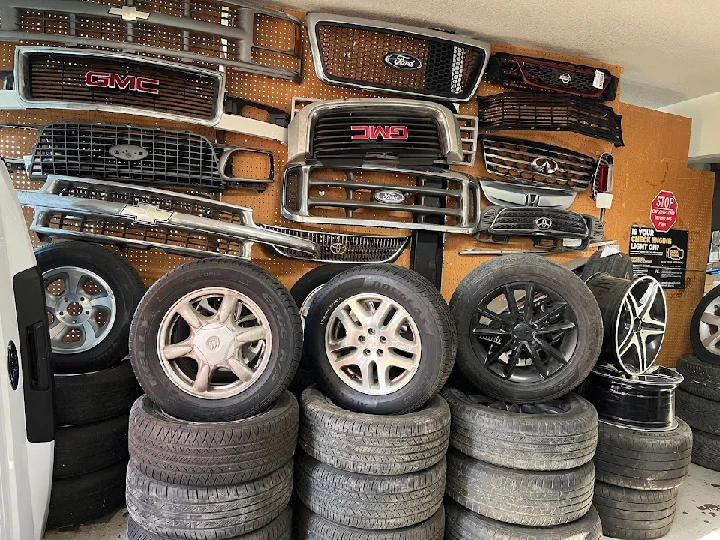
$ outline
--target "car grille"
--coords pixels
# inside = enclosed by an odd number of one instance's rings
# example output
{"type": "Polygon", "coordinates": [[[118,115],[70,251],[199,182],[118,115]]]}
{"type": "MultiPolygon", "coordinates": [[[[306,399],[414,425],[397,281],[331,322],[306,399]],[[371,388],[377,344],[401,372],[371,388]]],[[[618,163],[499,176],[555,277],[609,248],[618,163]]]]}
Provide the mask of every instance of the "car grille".
{"type": "Polygon", "coordinates": [[[497,206],[491,206],[484,209],[478,228],[478,240],[488,236],[492,242],[507,242],[511,237],[520,236],[527,236],[532,237],[536,246],[546,248],[556,248],[560,246],[577,249],[586,249],[590,240],[600,240],[602,236],[602,223],[591,216],[587,216],[568,211],[534,207],[526,207],[508,208],[497,206]],[[567,243],[568,240],[580,241],[567,243]]]}
{"type": "Polygon", "coordinates": [[[623,146],[621,124],[621,116],[614,113],[613,109],[596,102],[565,95],[541,94],[526,94],[513,92],[478,98],[479,108],[478,113],[479,129],[492,130],[529,130],[570,131],[612,142],[617,146],[623,146]]]}
{"type": "Polygon", "coordinates": [[[393,262],[399,257],[409,240],[408,236],[384,236],[352,235],[291,229],[277,226],[266,226],[266,228],[315,242],[319,248],[318,253],[313,256],[301,251],[280,246],[273,246],[274,250],[281,255],[290,258],[332,263],[374,263],[393,262]]]}
{"type": "Polygon", "coordinates": [[[273,181],[274,167],[272,152],[236,147],[226,147],[216,146],[203,136],[189,131],[172,131],[159,128],[144,128],[127,125],[115,125],[96,123],[58,122],[42,128],[32,152],[27,171],[29,178],[43,178],[49,175],[63,175],[84,178],[94,178],[111,181],[139,182],[163,186],[174,186],[198,189],[221,190],[227,185],[247,187],[262,187],[273,181]],[[227,176],[222,167],[235,152],[251,152],[262,155],[268,162],[269,176],[263,179],[240,179],[227,176]]]}
{"type": "Polygon", "coordinates": [[[19,86],[20,94],[24,100],[42,105],[48,102],[59,102],[80,105],[95,105],[101,109],[116,112],[124,109],[143,110],[172,117],[188,117],[211,124],[221,114],[220,101],[222,90],[222,73],[179,65],[173,65],[117,53],[93,53],[62,49],[32,49],[20,48],[19,59],[22,81],[19,86]],[[100,84],[106,84],[104,76],[91,77],[90,72],[118,75],[121,82],[113,82],[114,88],[87,85],[86,76],[100,84]],[[146,92],[119,87],[127,84],[131,86],[141,77],[157,82],[145,85],[146,92]]]}
{"type": "Polygon", "coordinates": [[[30,229],[36,233],[42,241],[47,241],[51,238],[76,239],[88,240],[99,243],[132,247],[142,249],[158,248],[168,253],[185,256],[199,257],[218,256],[240,257],[250,260],[250,246],[236,238],[218,234],[181,229],[160,224],[151,225],[130,223],[126,220],[109,216],[85,215],[55,211],[37,212],[30,229]]]}
{"type": "Polygon", "coordinates": [[[598,162],[588,156],[559,147],[526,140],[488,136],[481,139],[486,170],[490,173],[512,179],[515,182],[532,186],[546,186],[570,188],[579,191],[586,189],[593,181],[598,162]]]}
{"type": "Polygon", "coordinates": [[[411,169],[391,168],[369,165],[359,168],[331,168],[309,165],[291,165],[285,170],[282,199],[282,212],[284,217],[299,222],[357,225],[465,233],[470,234],[478,222],[479,190],[471,176],[449,171],[416,171],[411,169]]]}
{"type": "Polygon", "coordinates": [[[507,53],[495,53],[489,60],[486,76],[488,81],[515,90],[526,90],[558,92],[606,101],[615,99],[618,82],[618,78],[612,75],[609,71],[588,66],[515,55],[507,53]]]}
{"type": "Polygon", "coordinates": [[[118,49],[207,64],[215,64],[270,76],[300,81],[302,56],[302,25],[300,21],[282,12],[250,5],[240,1],[202,0],[132,0],[113,2],[114,6],[88,0],[65,0],[54,2],[38,0],[4,0],[7,10],[0,26],[0,41],[42,41],[118,49]]]}
{"type": "Polygon", "coordinates": [[[489,45],[450,34],[418,28],[393,25],[381,22],[362,19],[346,18],[323,14],[309,14],[307,20],[316,72],[320,78],[332,84],[424,96],[453,101],[467,101],[474,95],[485,67],[489,45]],[[390,66],[401,54],[406,61],[400,69],[390,66]]]}

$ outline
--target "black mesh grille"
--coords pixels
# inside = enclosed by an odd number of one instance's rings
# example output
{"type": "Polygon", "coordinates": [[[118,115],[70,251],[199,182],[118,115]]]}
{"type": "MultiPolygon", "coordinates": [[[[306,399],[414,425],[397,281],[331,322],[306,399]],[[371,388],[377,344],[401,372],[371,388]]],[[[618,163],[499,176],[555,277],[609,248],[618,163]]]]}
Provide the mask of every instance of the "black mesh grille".
{"type": "Polygon", "coordinates": [[[486,57],[484,49],[456,41],[400,32],[389,29],[325,21],[320,21],[315,27],[320,59],[324,74],[333,82],[339,84],[352,84],[380,90],[390,90],[464,101],[470,99],[478,83],[486,57]],[[419,67],[415,69],[398,69],[390,66],[385,57],[393,54],[403,54],[419,67]]]}
{"type": "Polygon", "coordinates": [[[492,225],[492,231],[496,234],[511,234],[522,231],[532,231],[538,233],[567,235],[584,238],[588,236],[588,230],[586,222],[582,215],[571,212],[552,210],[545,208],[506,208],[498,213],[492,225]],[[550,225],[546,228],[539,225],[541,219],[550,219],[550,225]]]}
{"type": "Polygon", "coordinates": [[[570,131],[613,142],[617,146],[623,146],[621,123],[621,116],[614,113],[613,109],[593,101],[564,95],[509,93],[502,93],[496,95],[478,98],[479,129],[492,130],[529,130],[570,131]]]}
{"type": "Polygon", "coordinates": [[[338,160],[338,164],[358,164],[366,161],[381,160],[389,160],[410,165],[432,165],[442,154],[437,125],[433,119],[420,117],[416,114],[395,110],[383,113],[370,111],[366,113],[357,113],[342,111],[335,112],[329,111],[318,118],[313,127],[311,151],[311,157],[325,164],[333,164],[333,160],[338,160]],[[368,130],[359,129],[360,125],[377,132],[378,128],[382,133],[370,139],[352,138],[367,136],[368,130]]]}
{"type": "Polygon", "coordinates": [[[559,92],[606,101],[615,99],[618,82],[617,78],[608,71],[587,66],[530,57],[518,56],[507,53],[495,53],[490,59],[487,69],[486,76],[489,82],[517,90],[530,90],[550,92],[559,92]]]}
{"type": "Polygon", "coordinates": [[[36,179],[52,174],[116,181],[122,181],[205,188],[219,191],[223,186],[215,148],[205,137],[191,132],[183,132],[119,125],[62,122],[49,125],[42,129],[33,151],[28,176],[36,179]],[[122,151],[129,153],[145,151],[147,157],[126,159],[122,151]]]}
{"type": "Polygon", "coordinates": [[[568,187],[577,190],[584,190],[592,183],[597,165],[596,161],[588,156],[562,148],[526,140],[488,136],[481,139],[486,170],[490,173],[512,179],[515,182],[532,186],[568,187]]]}

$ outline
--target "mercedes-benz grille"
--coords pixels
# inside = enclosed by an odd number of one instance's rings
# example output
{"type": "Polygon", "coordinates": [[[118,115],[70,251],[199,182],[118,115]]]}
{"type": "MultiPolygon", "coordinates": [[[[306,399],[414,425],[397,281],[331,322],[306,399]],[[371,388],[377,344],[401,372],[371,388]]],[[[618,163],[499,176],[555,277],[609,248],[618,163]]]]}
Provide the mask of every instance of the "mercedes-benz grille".
{"type": "Polygon", "coordinates": [[[452,232],[471,234],[479,221],[479,188],[473,178],[468,175],[451,171],[427,171],[371,165],[349,168],[329,168],[322,165],[292,164],[286,169],[283,182],[281,211],[285,218],[298,222],[336,224],[452,232]]]}
{"type": "Polygon", "coordinates": [[[452,33],[371,20],[320,13],[312,13],[307,16],[306,21],[316,74],[320,79],[329,84],[421,96],[451,101],[469,101],[476,92],[487,62],[489,44],[452,33]]]}

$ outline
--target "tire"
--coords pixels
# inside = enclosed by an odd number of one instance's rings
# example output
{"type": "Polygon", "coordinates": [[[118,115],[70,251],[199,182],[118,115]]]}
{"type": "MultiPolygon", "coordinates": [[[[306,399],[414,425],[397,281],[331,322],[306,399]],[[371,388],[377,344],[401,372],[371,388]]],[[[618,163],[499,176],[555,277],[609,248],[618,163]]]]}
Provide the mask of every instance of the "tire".
{"type": "Polygon", "coordinates": [[[284,392],[273,407],[262,413],[241,421],[208,423],[187,422],[165,415],[146,395],[137,400],[130,413],[130,431],[128,442],[132,462],[140,472],[158,481],[189,486],[219,486],[245,483],[270,474],[292,459],[297,442],[299,408],[296,399],[288,392],[284,392]]]}
{"type": "Polygon", "coordinates": [[[607,256],[603,257],[603,250],[595,252],[583,267],[581,275],[581,279],[585,281],[597,273],[606,273],[614,277],[631,280],[633,279],[633,264],[631,258],[627,254],[620,252],[607,256]]]}
{"type": "Polygon", "coordinates": [[[707,309],[711,322],[713,317],[719,325],[708,325],[708,335],[705,337],[716,336],[720,331],[720,287],[714,287],[706,294],[702,298],[695,310],[692,317],[690,327],[690,340],[693,351],[696,357],[701,360],[708,363],[720,366],[720,342],[714,344],[707,348],[703,344],[701,334],[701,329],[704,325],[702,319],[707,309]]]}
{"type": "Polygon", "coordinates": [[[571,394],[552,402],[552,410],[546,406],[526,406],[522,413],[516,405],[509,410],[495,408],[500,403],[481,395],[467,395],[455,388],[446,387],[442,392],[452,411],[450,444],[464,454],[485,462],[508,468],[540,471],[569,469],[581,466],[592,459],[597,444],[598,416],[593,406],[581,397],[571,394]]]}
{"type": "Polygon", "coordinates": [[[300,310],[301,316],[304,321],[309,310],[310,304],[320,289],[332,279],[344,271],[359,266],[355,264],[324,264],[312,269],[302,276],[290,289],[290,293],[300,310]],[[306,304],[309,297],[310,302],[306,304]]]}
{"type": "Polygon", "coordinates": [[[126,463],[124,460],[104,469],[85,475],[53,481],[47,523],[47,529],[79,524],[96,519],[124,506],[125,502],[125,481],[126,463]]]}
{"type": "Polygon", "coordinates": [[[55,375],[54,409],[56,426],[89,424],[128,413],[135,399],[143,393],[138,384],[129,361],[124,361],[118,366],[92,373],[76,375],[55,375]]]}
{"type": "Polygon", "coordinates": [[[372,475],[398,475],[416,472],[429,468],[442,460],[447,452],[450,430],[450,410],[444,399],[437,395],[423,408],[416,412],[397,416],[380,416],[346,411],[336,406],[315,387],[306,389],[301,398],[302,418],[299,442],[301,448],[312,457],[335,468],[356,473],[372,475]]]}
{"type": "Polygon", "coordinates": [[[298,540],[432,540],[443,540],[445,523],[445,512],[442,506],[434,515],[427,520],[412,526],[388,530],[379,530],[359,529],[338,524],[312,512],[300,503],[297,510],[298,516],[296,529],[298,540]]]}
{"type": "Polygon", "coordinates": [[[598,482],[596,485],[593,503],[600,516],[602,523],[603,534],[615,538],[645,540],[663,537],[669,532],[675,517],[677,494],[677,489],[673,489],[654,491],[645,491],[635,490],[598,482]]]}
{"type": "Polygon", "coordinates": [[[55,446],[53,472],[53,479],[69,478],[92,473],[108,467],[121,461],[127,461],[128,455],[128,418],[126,414],[117,417],[92,424],[81,426],[62,427],[57,429],[55,435],[55,446]]]}
{"type": "Polygon", "coordinates": [[[131,462],[127,471],[127,506],[130,516],[140,527],[157,535],[179,539],[208,540],[233,538],[260,529],[278,517],[288,505],[292,493],[293,481],[291,460],[280,469],[267,476],[248,483],[222,487],[195,487],[169,484],[157,481],[141,473],[131,462]]]}
{"type": "MultiPolygon", "coordinates": [[[[263,527],[255,531],[242,535],[233,537],[227,540],[291,540],[292,518],[292,510],[289,505],[279,516],[263,527]]],[[[167,540],[167,536],[161,536],[145,530],[129,516],[127,530],[127,540],[167,540]]]]}
{"type": "MultiPolygon", "coordinates": [[[[485,394],[503,401],[515,403],[536,403],[561,397],[576,387],[586,378],[596,361],[601,350],[603,335],[602,317],[595,298],[584,282],[569,270],[554,262],[532,255],[510,255],[496,258],[476,268],[462,280],[452,297],[450,307],[458,329],[458,367],[470,383],[485,394]],[[534,284],[533,294],[535,303],[551,298],[550,311],[562,301],[567,308],[539,324],[540,328],[526,323],[524,308],[515,300],[518,310],[512,323],[508,318],[513,310],[511,305],[499,311],[483,306],[489,316],[481,317],[478,311],[480,305],[502,297],[506,286],[516,290],[524,289],[527,283],[534,284]],[[542,338],[538,332],[557,326],[560,319],[555,317],[562,317],[560,324],[575,326],[556,331],[553,338],[542,338]],[[564,357],[564,364],[555,359],[546,347],[550,347],[564,357]],[[537,359],[532,358],[529,347],[535,348],[537,359]],[[475,336],[482,334],[489,335],[485,340],[475,336]],[[501,312],[506,312],[505,316],[497,317],[501,312]],[[512,368],[514,357],[517,365],[512,368]]],[[[530,313],[531,322],[543,316],[530,313]]]]}
{"type": "Polygon", "coordinates": [[[580,519],[571,523],[544,528],[532,528],[500,522],[483,516],[469,510],[449,499],[445,503],[447,517],[445,539],[450,540],[600,540],[602,536],[601,523],[597,512],[593,507],[580,519]]]}
{"type": "Polygon", "coordinates": [[[318,292],[306,320],[306,354],[315,362],[314,371],[325,394],[338,405],[351,411],[375,414],[406,414],[419,409],[441,390],[452,370],[456,349],[456,332],[446,304],[439,292],[425,278],[410,270],[389,264],[367,265],[346,271],[334,278],[318,292]],[[368,378],[362,377],[360,365],[356,363],[334,369],[326,349],[326,340],[331,338],[334,331],[348,330],[346,323],[355,326],[352,339],[346,337],[347,347],[336,349],[335,353],[346,361],[355,354],[367,368],[368,378]],[[392,306],[388,319],[374,321],[370,318],[365,319],[367,327],[358,328],[344,309],[353,301],[358,302],[357,295],[368,295],[360,308],[367,314],[371,309],[384,309],[378,306],[392,306]],[[385,344],[387,339],[396,339],[404,348],[402,368],[396,362],[391,370],[377,369],[378,362],[391,357],[399,363],[401,349],[385,344]],[[385,389],[379,385],[380,372],[387,373],[385,389]],[[402,343],[389,327],[400,325],[396,332],[402,331],[402,343]],[[370,390],[362,385],[362,380],[369,380],[370,390]]]}
{"type": "Polygon", "coordinates": [[[266,271],[246,261],[215,258],[207,258],[182,265],[165,275],[150,288],[138,308],[131,330],[130,344],[133,367],[140,384],[151,399],[170,415],[190,421],[230,421],[255,415],[269,408],[288,386],[295,374],[302,349],[302,330],[298,309],[290,295],[278,280],[266,271]],[[190,327],[179,314],[181,301],[197,303],[184,310],[198,328],[196,332],[189,333],[190,327]],[[190,345],[172,348],[172,358],[167,359],[164,352],[169,344],[182,343],[186,337],[190,345]],[[232,298],[232,312],[220,310],[220,298],[232,298]],[[244,321],[256,323],[251,327],[261,332],[237,327],[241,316],[244,321]],[[201,374],[206,374],[206,384],[197,384],[201,374]],[[162,356],[158,345],[160,340],[166,340],[162,356]],[[227,317],[221,322],[213,321],[211,317],[227,317]],[[205,360],[199,363],[187,354],[205,360]],[[230,371],[230,359],[236,371],[230,371]],[[247,334],[246,341],[237,341],[247,334]],[[234,376],[239,371],[242,377],[234,376]]]}
{"type": "Polygon", "coordinates": [[[704,362],[700,360],[696,357],[688,354],[682,356],[678,359],[676,369],[684,378],[683,382],[680,384],[680,388],[690,393],[716,402],[720,402],[720,365],[715,365],[704,362]]]}
{"type": "Polygon", "coordinates": [[[365,475],[339,470],[322,463],[304,454],[300,454],[296,460],[296,492],[301,502],[315,513],[338,524],[361,529],[379,529],[386,530],[412,526],[428,519],[440,509],[445,488],[445,459],[428,469],[415,473],[393,476],[383,476],[365,475]]]}
{"type": "Polygon", "coordinates": [[[680,388],[676,390],[676,405],[677,415],[688,423],[692,428],[712,434],[716,435],[720,435],[720,402],[707,399],[690,393],[680,388]]]}
{"type": "Polygon", "coordinates": [[[691,457],[692,435],[690,427],[678,418],[678,425],[674,430],[662,432],[648,432],[617,427],[603,422],[599,422],[599,439],[596,454],[594,459],[597,479],[602,482],[635,490],[664,490],[678,487],[687,475],[691,457]]]}
{"type": "Polygon", "coordinates": [[[475,513],[506,523],[536,527],[548,527],[576,521],[586,514],[591,507],[594,481],[594,469],[591,462],[574,469],[559,471],[522,471],[500,467],[477,460],[452,449],[448,452],[447,494],[458,503],[475,513]]]}
{"type": "MultiPolygon", "coordinates": [[[[52,276],[52,272],[64,267],[74,267],[87,277],[88,272],[94,274],[106,283],[115,301],[115,310],[102,309],[107,326],[99,326],[100,335],[97,343],[86,349],[81,345],[71,348],[66,348],[62,354],[54,343],[51,358],[55,373],[86,373],[106,369],[120,362],[128,353],[128,338],[130,325],[137,306],[145,291],[145,287],[135,269],[124,260],[108,249],[88,242],[68,241],[47,244],[35,250],[36,259],[44,278],[52,276]],[[114,319],[107,315],[114,310],[114,319]]],[[[59,298],[60,303],[47,308],[52,315],[53,319],[57,319],[65,308],[66,303],[59,298]]],[[[82,297],[83,304],[71,303],[76,310],[78,306],[89,309],[93,300],[82,297]]],[[[46,281],[45,285],[46,289],[51,282],[46,281]]],[[[77,294],[87,290],[82,288],[77,294]]],[[[81,308],[78,316],[83,316],[81,308]]],[[[51,326],[51,339],[54,331],[51,326]]]]}
{"type": "Polygon", "coordinates": [[[692,462],[703,467],[720,472],[720,436],[706,433],[699,430],[693,430],[693,439],[692,462]]]}

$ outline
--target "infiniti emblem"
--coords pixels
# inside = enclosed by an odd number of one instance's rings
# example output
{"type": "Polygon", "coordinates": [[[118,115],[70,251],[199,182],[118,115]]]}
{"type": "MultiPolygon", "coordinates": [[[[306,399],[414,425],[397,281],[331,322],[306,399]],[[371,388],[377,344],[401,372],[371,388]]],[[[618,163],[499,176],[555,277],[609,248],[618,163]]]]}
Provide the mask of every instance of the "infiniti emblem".
{"type": "Polygon", "coordinates": [[[206,344],[207,348],[211,351],[215,351],[219,348],[221,344],[221,339],[217,336],[212,336],[207,339],[206,344]]]}
{"type": "Polygon", "coordinates": [[[560,81],[564,84],[567,85],[572,79],[571,75],[568,73],[564,73],[559,76],[560,81]]]}
{"type": "Polygon", "coordinates": [[[381,190],[375,192],[373,196],[376,201],[386,204],[398,204],[404,202],[405,198],[402,192],[397,190],[381,190]]]}
{"type": "Polygon", "coordinates": [[[335,242],[335,243],[330,244],[330,250],[332,254],[338,255],[342,255],[346,253],[347,251],[347,245],[343,243],[339,242],[335,242]]]}
{"type": "Polygon", "coordinates": [[[546,174],[553,174],[559,170],[559,165],[554,159],[546,157],[537,157],[531,162],[531,166],[535,171],[546,174]]]}
{"type": "Polygon", "coordinates": [[[551,228],[552,226],[552,221],[550,218],[546,217],[540,217],[535,220],[535,224],[538,229],[541,230],[547,230],[551,228]]]}
{"type": "Polygon", "coordinates": [[[412,54],[401,52],[388,53],[384,58],[384,63],[394,69],[405,71],[416,71],[422,68],[423,64],[421,60],[412,54]]]}

